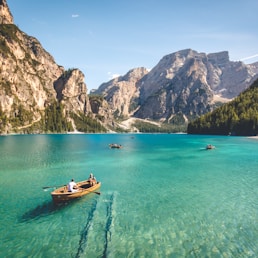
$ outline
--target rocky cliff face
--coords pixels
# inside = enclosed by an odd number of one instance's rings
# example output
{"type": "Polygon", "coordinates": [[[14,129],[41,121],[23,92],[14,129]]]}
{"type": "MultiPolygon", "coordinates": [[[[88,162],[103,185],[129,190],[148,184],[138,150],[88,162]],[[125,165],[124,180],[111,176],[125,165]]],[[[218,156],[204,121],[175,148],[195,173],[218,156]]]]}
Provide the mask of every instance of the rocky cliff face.
{"type": "Polygon", "coordinates": [[[90,102],[87,95],[87,90],[86,85],[84,82],[84,75],[81,71],[77,69],[73,69],[65,72],[55,81],[54,82],[54,88],[56,92],[58,101],[63,101],[63,103],[67,110],[69,110],[79,114],[80,113],[86,114],[87,113],[91,113],[91,107],[90,102]]]}
{"type": "Polygon", "coordinates": [[[116,117],[125,118],[129,117],[135,112],[138,105],[139,94],[140,94],[138,82],[142,77],[148,73],[147,69],[143,68],[136,68],[129,71],[125,76],[121,76],[101,85],[98,90],[94,91],[94,94],[99,94],[103,96],[108,103],[113,113],[116,117]]]}
{"type": "Polygon", "coordinates": [[[232,99],[249,86],[256,77],[258,73],[258,65],[246,65],[241,62],[233,62],[229,61],[228,51],[210,54],[199,53],[190,49],[186,49],[166,56],[142,79],[141,96],[141,107],[135,115],[139,117],[147,117],[155,119],[162,119],[168,121],[176,114],[181,112],[187,117],[198,116],[212,110],[217,102],[222,100],[226,101],[232,99]]]}
{"type": "Polygon", "coordinates": [[[0,61],[1,65],[0,72],[0,106],[1,110],[5,115],[5,119],[8,120],[4,127],[2,122],[2,132],[20,131],[12,122],[21,110],[27,114],[27,118],[23,117],[22,127],[31,125],[42,120],[44,111],[47,106],[54,101],[59,101],[64,103],[64,113],[69,115],[69,112],[81,112],[86,113],[91,111],[83,73],[76,69],[69,71],[65,71],[63,67],[56,64],[52,56],[46,52],[37,39],[26,34],[18,29],[13,23],[12,17],[5,0],[0,1],[0,13],[1,17],[0,32],[0,61]]]}
{"type": "MultiPolygon", "coordinates": [[[[219,103],[229,101],[252,84],[251,83],[258,77],[258,63],[247,65],[241,62],[231,62],[227,51],[211,54],[199,53],[191,49],[187,49],[173,53],[162,58],[158,64],[149,72],[146,71],[134,79],[130,78],[130,89],[138,89],[134,93],[133,97],[136,101],[133,109],[134,113],[127,112],[130,116],[146,119],[146,118],[171,123],[186,122],[190,119],[197,117],[214,109],[219,103]]],[[[123,103],[132,103],[132,95],[121,94],[124,86],[129,82],[126,77],[119,77],[124,79],[122,84],[118,88],[117,81],[114,80],[102,85],[96,93],[102,94],[108,102],[116,108],[118,102],[121,108],[123,103]],[[112,103],[115,95],[116,102],[112,103]]]]}
{"type": "Polygon", "coordinates": [[[6,2],[6,0],[0,0],[0,24],[13,24],[13,17],[6,2]]]}

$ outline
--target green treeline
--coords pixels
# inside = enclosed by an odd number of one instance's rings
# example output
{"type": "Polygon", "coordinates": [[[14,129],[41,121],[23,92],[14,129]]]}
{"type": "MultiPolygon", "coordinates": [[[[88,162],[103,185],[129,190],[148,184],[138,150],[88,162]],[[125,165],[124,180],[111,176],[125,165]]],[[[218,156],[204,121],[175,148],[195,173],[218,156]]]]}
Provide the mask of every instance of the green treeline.
{"type": "Polygon", "coordinates": [[[73,119],[76,126],[76,129],[81,132],[88,133],[98,133],[102,132],[102,133],[107,131],[97,120],[89,116],[85,116],[84,114],[79,115],[73,114],[71,114],[72,119],[73,119]]]}
{"type": "MultiPolygon", "coordinates": [[[[55,102],[45,109],[45,132],[60,133],[66,132],[70,132],[74,130],[72,124],[68,121],[64,115],[63,105],[59,102],[55,102]]],[[[71,113],[70,114],[70,115],[73,120],[77,130],[81,132],[89,133],[106,132],[106,129],[95,119],[89,116],[85,116],[85,114],[75,115],[77,114],[71,113]]]]}
{"type": "Polygon", "coordinates": [[[165,123],[160,125],[149,123],[151,122],[135,121],[133,125],[135,127],[141,132],[144,133],[171,133],[182,132],[186,132],[186,127],[185,125],[181,125],[165,124],[165,123]]]}
{"type": "Polygon", "coordinates": [[[258,80],[256,80],[251,86],[232,101],[218,108],[212,112],[208,113],[193,121],[188,124],[187,133],[192,134],[207,134],[226,135],[249,136],[253,136],[258,134],[258,80]]]}
{"type": "Polygon", "coordinates": [[[5,114],[2,109],[1,104],[0,106],[0,133],[3,133],[3,131],[5,127],[7,124],[8,120],[5,114]]]}
{"type": "Polygon", "coordinates": [[[68,132],[73,130],[73,128],[70,122],[69,123],[65,117],[64,118],[63,106],[61,103],[57,102],[53,102],[52,104],[45,109],[45,132],[52,132],[57,133],[68,132]]]}
{"type": "Polygon", "coordinates": [[[61,133],[72,132],[74,129],[71,120],[72,119],[77,130],[81,132],[90,133],[97,133],[102,132],[102,133],[107,131],[96,118],[91,117],[84,114],[77,115],[71,112],[69,114],[70,119],[65,116],[64,107],[62,103],[54,101],[46,107],[41,120],[34,123],[33,120],[32,114],[28,111],[21,105],[13,105],[13,116],[8,118],[3,111],[0,104],[0,134],[5,133],[9,122],[14,128],[12,132],[19,133],[61,133]]]}

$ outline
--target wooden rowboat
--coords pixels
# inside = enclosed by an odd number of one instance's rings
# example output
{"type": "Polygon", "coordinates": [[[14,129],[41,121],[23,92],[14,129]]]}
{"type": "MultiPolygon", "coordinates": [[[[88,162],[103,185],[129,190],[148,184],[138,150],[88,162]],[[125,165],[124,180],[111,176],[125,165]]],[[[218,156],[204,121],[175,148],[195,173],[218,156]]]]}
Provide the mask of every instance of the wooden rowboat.
{"type": "Polygon", "coordinates": [[[118,144],[109,144],[110,149],[111,148],[115,148],[119,149],[122,148],[122,145],[118,144]]]}
{"type": "Polygon", "coordinates": [[[77,191],[73,192],[69,192],[67,186],[63,186],[57,189],[52,192],[51,193],[52,198],[55,203],[67,202],[77,198],[79,198],[85,195],[92,193],[99,194],[100,196],[100,192],[96,192],[96,190],[100,188],[101,184],[101,182],[97,182],[95,185],[91,186],[89,181],[87,180],[76,183],[78,187],[77,191]]]}
{"type": "Polygon", "coordinates": [[[207,150],[215,149],[215,146],[214,146],[210,144],[209,143],[206,147],[206,151],[207,150]]]}

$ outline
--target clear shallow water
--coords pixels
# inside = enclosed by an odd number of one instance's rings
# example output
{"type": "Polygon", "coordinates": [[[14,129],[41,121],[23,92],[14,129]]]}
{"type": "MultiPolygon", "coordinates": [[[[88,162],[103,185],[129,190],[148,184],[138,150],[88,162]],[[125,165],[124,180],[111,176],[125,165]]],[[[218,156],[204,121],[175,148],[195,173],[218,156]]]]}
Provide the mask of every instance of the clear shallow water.
{"type": "Polygon", "coordinates": [[[245,138],[164,134],[139,134],[135,135],[123,134],[99,135],[36,135],[0,137],[0,177],[1,181],[0,198],[0,257],[183,257],[258,257],[258,140],[245,138]],[[44,191],[43,186],[57,186],[65,184],[73,177],[77,182],[87,178],[90,172],[94,173],[98,180],[102,182],[101,195],[92,194],[69,204],[57,207],[52,204],[50,193],[52,189],[44,191]],[[124,145],[123,149],[108,149],[108,143],[118,143],[124,145]],[[207,143],[215,145],[216,149],[207,151],[204,149],[207,143]]]}

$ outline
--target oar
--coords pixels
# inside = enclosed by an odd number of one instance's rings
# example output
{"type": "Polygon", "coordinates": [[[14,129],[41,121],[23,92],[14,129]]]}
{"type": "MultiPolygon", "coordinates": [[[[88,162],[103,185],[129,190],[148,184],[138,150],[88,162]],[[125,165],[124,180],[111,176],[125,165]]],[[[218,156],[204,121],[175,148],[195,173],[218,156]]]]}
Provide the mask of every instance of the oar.
{"type": "Polygon", "coordinates": [[[47,186],[41,188],[43,189],[56,188],[62,187],[62,186],[66,186],[67,185],[63,185],[61,186],[47,186]]]}
{"type": "Polygon", "coordinates": [[[100,192],[90,191],[84,188],[79,188],[82,189],[84,191],[89,191],[87,192],[94,193],[100,195],[102,194],[100,192]]]}
{"type": "Polygon", "coordinates": [[[99,195],[102,193],[98,192],[91,192],[99,195]]]}

